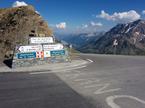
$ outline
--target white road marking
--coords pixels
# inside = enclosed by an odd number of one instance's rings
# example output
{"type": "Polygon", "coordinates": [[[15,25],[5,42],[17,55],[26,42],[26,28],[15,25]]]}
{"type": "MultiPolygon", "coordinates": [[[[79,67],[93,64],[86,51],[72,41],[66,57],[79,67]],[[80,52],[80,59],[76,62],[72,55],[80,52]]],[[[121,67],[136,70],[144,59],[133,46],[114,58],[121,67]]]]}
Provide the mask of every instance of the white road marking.
{"type": "MultiPolygon", "coordinates": [[[[70,73],[72,71],[70,70],[63,70],[63,73],[70,73]]],[[[59,72],[55,72],[53,73],[57,73],[59,72]]],[[[61,70],[61,72],[62,72],[62,71],[61,70]]]]}
{"type": "Polygon", "coordinates": [[[81,73],[81,71],[76,70],[73,72],[80,73],[81,73]]]}
{"type": "Polygon", "coordinates": [[[88,62],[84,62],[80,64],[75,64],[71,66],[68,67],[76,67],[84,65],[88,64],[86,63],[88,62]]]}
{"type": "Polygon", "coordinates": [[[77,79],[73,81],[78,82],[86,80],[87,79],[77,79]]]}
{"type": "Polygon", "coordinates": [[[39,74],[52,73],[54,72],[45,71],[47,72],[34,72],[28,73],[32,75],[39,74]]]}
{"type": "Polygon", "coordinates": [[[94,62],[90,59],[86,59],[91,63],[94,62]]]}
{"type": "Polygon", "coordinates": [[[76,67],[68,69],[59,70],[60,72],[65,71],[66,71],[72,70],[79,69],[87,67],[85,64],[84,66],[76,67]]]}
{"type": "Polygon", "coordinates": [[[103,91],[96,91],[95,94],[97,95],[98,94],[102,94],[106,93],[115,92],[121,90],[121,88],[117,88],[115,89],[111,89],[103,91]]]}
{"type": "Polygon", "coordinates": [[[100,94],[112,92],[118,91],[122,88],[117,88],[113,89],[105,90],[106,89],[110,86],[110,83],[108,83],[104,84],[100,85],[102,84],[99,85],[102,86],[102,87],[94,92],[94,94],[97,94],[95,95],[100,94]]]}
{"type": "MultiPolygon", "coordinates": [[[[73,68],[83,66],[87,64],[85,63],[80,63],[82,64],[77,64],[69,66],[65,66],[65,68],[73,68]]],[[[58,67],[54,68],[59,70],[60,69],[64,69],[62,67],[64,66],[60,67],[58,67]]]]}
{"type": "Polygon", "coordinates": [[[85,64],[84,66],[76,67],[68,69],[56,70],[52,71],[40,72],[34,72],[28,73],[32,75],[38,74],[42,74],[51,73],[56,73],[63,72],[67,72],[71,70],[79,69],[87,67],[85,64]]]}
{"type": "Polygon", "coordinates": [[[79,75],[80,74],[73,74],[73,76],[69,78],[73,79],[77,78],[79,75]]]}
{"type": "Polygon", "coordinates": [[[76,82],[86,81],[91,80],[96,80],[96,78],[92,78],[88,79],[79,79],[73,80],[76,82]]]}
{"type": "Polygon", "coordinates": [[[145,105],[145,101],[133,96],[127,95],[113,95],[115,96],[110,96],[106,98],[106,101],[108,105],[112,108],[122,108],[114,102],[116,98],[117,99],[122,98],[127,98],[140,102],[140,103],[145,105]]]}
{"type": "Polygon", "coordinates": [[[109,87],[111,84],[110,83],[104,83],[104,84],[94,84],[93,86],[92,83],[97,82],[97,83],[100,82],[100,79],[88,80],[88,79],[86,80],[86,79],[77,79],[77,80],[73,80],[77,82],[80,82],[81,81],[82,83],[79,84],[85,87],[84,88],[93,88],[93,87],[97,87],[98,89],[93,93],[97,95],[97,94],[109,93],[109,92],[115,92],[115,91],[119,91],[121,88],[115,88],[115,89],[106,89],[109,88],[109,87]],[[82,81],[83,81],[83,82],[82,81]],[[89,85],[90,84],[90,85],[89,85]],[[99,87],[99,88],[98,87],[99,87]]]}
{"type": "Polygon", "coordinates": [[[91,84],[95,82],[99,82],[101,80],[97,79],[95,80],[90,80],[80,83],[80,85],[86,85],[91,84]]]}
{"type": "Polygon", "coordinates": [[[71,77],[73,75],[67,74],[66,73],[65,77],[71,77]]]}
{"type": "Polygon", "coordinates": [[[101,84],[95,84],[93,85],[89,85],[83,87],[85,88],[94,88],[100,86],[104,86],[101,84]]]}

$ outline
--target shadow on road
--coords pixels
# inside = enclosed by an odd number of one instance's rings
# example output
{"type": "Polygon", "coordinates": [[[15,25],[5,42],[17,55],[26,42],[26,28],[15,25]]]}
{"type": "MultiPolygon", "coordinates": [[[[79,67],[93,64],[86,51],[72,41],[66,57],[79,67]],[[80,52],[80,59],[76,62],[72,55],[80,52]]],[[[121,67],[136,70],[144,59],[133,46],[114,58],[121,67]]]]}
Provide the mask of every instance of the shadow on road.
{"type": "Polygon", "coordinates": [[[10,68],[12,68],[12,59],[7,59],[3,61],[4,64],[10,68]]]}

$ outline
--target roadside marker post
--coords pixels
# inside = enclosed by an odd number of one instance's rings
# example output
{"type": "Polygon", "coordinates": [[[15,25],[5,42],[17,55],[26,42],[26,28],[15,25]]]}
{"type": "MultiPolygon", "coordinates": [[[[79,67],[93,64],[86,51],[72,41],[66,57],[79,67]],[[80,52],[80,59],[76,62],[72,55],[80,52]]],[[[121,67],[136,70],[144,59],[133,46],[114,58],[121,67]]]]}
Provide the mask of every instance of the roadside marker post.
{"type": "Polygon", "coordinates": [[[118,44],[118,40],[116,38],[113,42],[114,50],[114,55],[116,55],[117,48],[118,44]]]}

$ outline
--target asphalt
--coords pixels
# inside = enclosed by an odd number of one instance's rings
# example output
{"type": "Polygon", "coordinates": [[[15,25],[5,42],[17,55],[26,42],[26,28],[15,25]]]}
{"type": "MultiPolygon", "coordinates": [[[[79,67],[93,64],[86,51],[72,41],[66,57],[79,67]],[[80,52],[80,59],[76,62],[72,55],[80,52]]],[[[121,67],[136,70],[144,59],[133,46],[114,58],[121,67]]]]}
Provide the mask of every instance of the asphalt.
{"type": "Polygon", "coordinates": [[[15,73],[17,74],[4,74],[0,76],[0,108],[93,108],[91,104],[90,105],[88,101],[79,94],[71,88],[64,82],[57,77],[57,76],[53,74],[34,76],[22,73],[21,74],[15,73]]]}
{"type": "Polygon", "coordinates": [[[13,72],[13,73],[16,72],[44,72],[51,71],[50,73],[52,73],[52,70],[54,72],[62,71],[68,69],[73,69],[75,67],[81,67],[83,65],[88,63],[88,61],[83,59],[74,59],[70,62],[54,63],[45,64],[41,65],[36,65],[32,66],[22,67],[10,68],[9,66],[5,65],[0,67],[0,73],[6,73],[10,72],[8,73],[13,72]]]}
{"type": "Polygon", "coordinates": [[[145,56],[125,56],[107,55],[81,54],[82,61],[77,61],[77,63],[74,62],[73,67],[71,67],[67,64],[56,64],[55,67],[52,66],[49,70],[43,70],[35,71],[37,70],[29,71],[26,70],[22,72],[16,71],[18,72],[7,72],[7,71],[0,73],[0,108],[145,108],[145,56]],[[59,69],[52,69],[57,67],[59,69]],[[78,63],[82,63],[79,66],[78,63]]]}

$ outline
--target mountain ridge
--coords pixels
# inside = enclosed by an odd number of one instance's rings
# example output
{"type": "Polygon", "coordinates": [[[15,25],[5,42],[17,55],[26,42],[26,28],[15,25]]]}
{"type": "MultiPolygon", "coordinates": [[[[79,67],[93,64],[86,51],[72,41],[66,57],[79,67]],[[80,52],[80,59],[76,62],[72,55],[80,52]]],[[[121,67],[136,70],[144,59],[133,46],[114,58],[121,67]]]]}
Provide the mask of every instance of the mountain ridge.
{"type": "Polygon", "coordinates": [[[94,42],[94,44],[89,43],[89,44],[79,49],[80,51],[85,52],[89,52],[103,54],[114,54],[114,50],[116,50],[115,53],[115,54],[130,55],[145,55],[145,20],[140,20],[142,19],[129,23],[125,24],[119,24],[114,27],[104,34],[101,38],[94,42]],[[118,42],[118,46],[117,44],[116,49],[113,46],[113,42],[116,38],[118,42]]]}
{"type": "Polygon", "coordinates": [[[94,32],[92,33],[85,33],[71,34],[63,35],[57,34],[56,37],[59,41],[60,40],[67,42],[69,44],[74,45],[72,46],[76,49],[82,48],[81,47],[86,45],[88,43],[94,41],[92,40],[96,40],[100,38],[104,33],[105,32],[94,32]]]}

